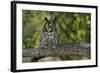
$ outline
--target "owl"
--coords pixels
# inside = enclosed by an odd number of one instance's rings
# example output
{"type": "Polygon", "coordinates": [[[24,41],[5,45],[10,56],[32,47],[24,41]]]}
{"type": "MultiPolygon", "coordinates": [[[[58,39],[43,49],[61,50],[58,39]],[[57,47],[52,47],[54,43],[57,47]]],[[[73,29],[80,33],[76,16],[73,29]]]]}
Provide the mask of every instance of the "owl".
{"type": "Polygon", "coordinates": [[[40,43],[40,48],[57,48],[57,36],[56,23],[56,19],[57,18],[53,17],[50,19],[49,20],[46,16],[45,19],[45,24],[43,26],[41,38],[40,43]]]}

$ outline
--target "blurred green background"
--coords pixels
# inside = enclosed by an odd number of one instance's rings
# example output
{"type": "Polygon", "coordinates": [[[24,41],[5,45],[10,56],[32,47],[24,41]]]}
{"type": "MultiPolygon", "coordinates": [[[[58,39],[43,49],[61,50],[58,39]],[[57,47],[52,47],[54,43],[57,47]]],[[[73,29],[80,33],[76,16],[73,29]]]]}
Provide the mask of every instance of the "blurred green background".
{"type": "Polygon", "coordinates": [[[58,45],[60,45],[60,46],[69,42],[83,42],[90,43],[91,35],[90,31],[91,31],[90,27],[91,23],[91,15],[90,13],[86,13],[70,12],[57,12],[47,11],[43,11],[27,10],[22,10],[22,21],[23,37],[22,35],[23,41],[23,48],[39,48],[42,29],[45,22],[45,18],[44,20],[45,17],[51,18],[49,17],[54,16],[56,17],[56,25],[58,37],[58,45]]]}

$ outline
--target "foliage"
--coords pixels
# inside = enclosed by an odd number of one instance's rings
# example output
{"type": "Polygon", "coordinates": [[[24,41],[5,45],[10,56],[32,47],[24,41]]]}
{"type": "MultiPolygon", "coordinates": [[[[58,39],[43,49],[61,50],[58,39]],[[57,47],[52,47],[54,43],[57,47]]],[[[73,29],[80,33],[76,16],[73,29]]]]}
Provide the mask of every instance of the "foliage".
{"type": "Polygon", "coordinates": [[[70,12],[58,12],[42,11],[28,10],[24,10],[22,11],[22,15],[23,31],[23,48],[39,48],[41,35],[43,33],[41,33],[43,26],[45,22],[44,18],[46,17],[50,18],[51,16],[55,16],[56,18],[56,25],[58,36],[58,41],[59,45],[66,44],[68,42],[86,42],[90,43],[90,38],[91,38],[90,34],[91,34],[90,32],[91,28],[90,30],[91,18],[91,14],[87,13],[70,12]]]}

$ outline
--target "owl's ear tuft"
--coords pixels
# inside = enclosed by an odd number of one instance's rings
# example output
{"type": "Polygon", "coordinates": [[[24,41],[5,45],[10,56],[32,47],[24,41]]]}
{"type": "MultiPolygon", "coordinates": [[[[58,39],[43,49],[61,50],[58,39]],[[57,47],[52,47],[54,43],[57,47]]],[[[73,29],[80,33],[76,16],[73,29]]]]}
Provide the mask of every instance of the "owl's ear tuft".
{"type": "Polygon", "coordinates": [[[49,21],[47,17],[45,17],[45,20],[48,22],[49,21]]]}
{"type": "Polygon", "coordinates": [[[56,17],[54,17],[53,20],[54,23],[56,23],[56,17]]]}

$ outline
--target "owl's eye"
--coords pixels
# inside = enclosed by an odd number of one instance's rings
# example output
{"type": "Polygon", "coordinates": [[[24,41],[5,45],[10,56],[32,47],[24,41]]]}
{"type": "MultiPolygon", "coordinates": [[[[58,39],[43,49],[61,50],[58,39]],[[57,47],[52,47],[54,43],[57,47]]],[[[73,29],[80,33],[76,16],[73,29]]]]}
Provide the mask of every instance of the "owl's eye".
{"type": "Polygon", "coordinates": [[[47,24],[50,24],[50,21],[48,21],[47,24]]]}

